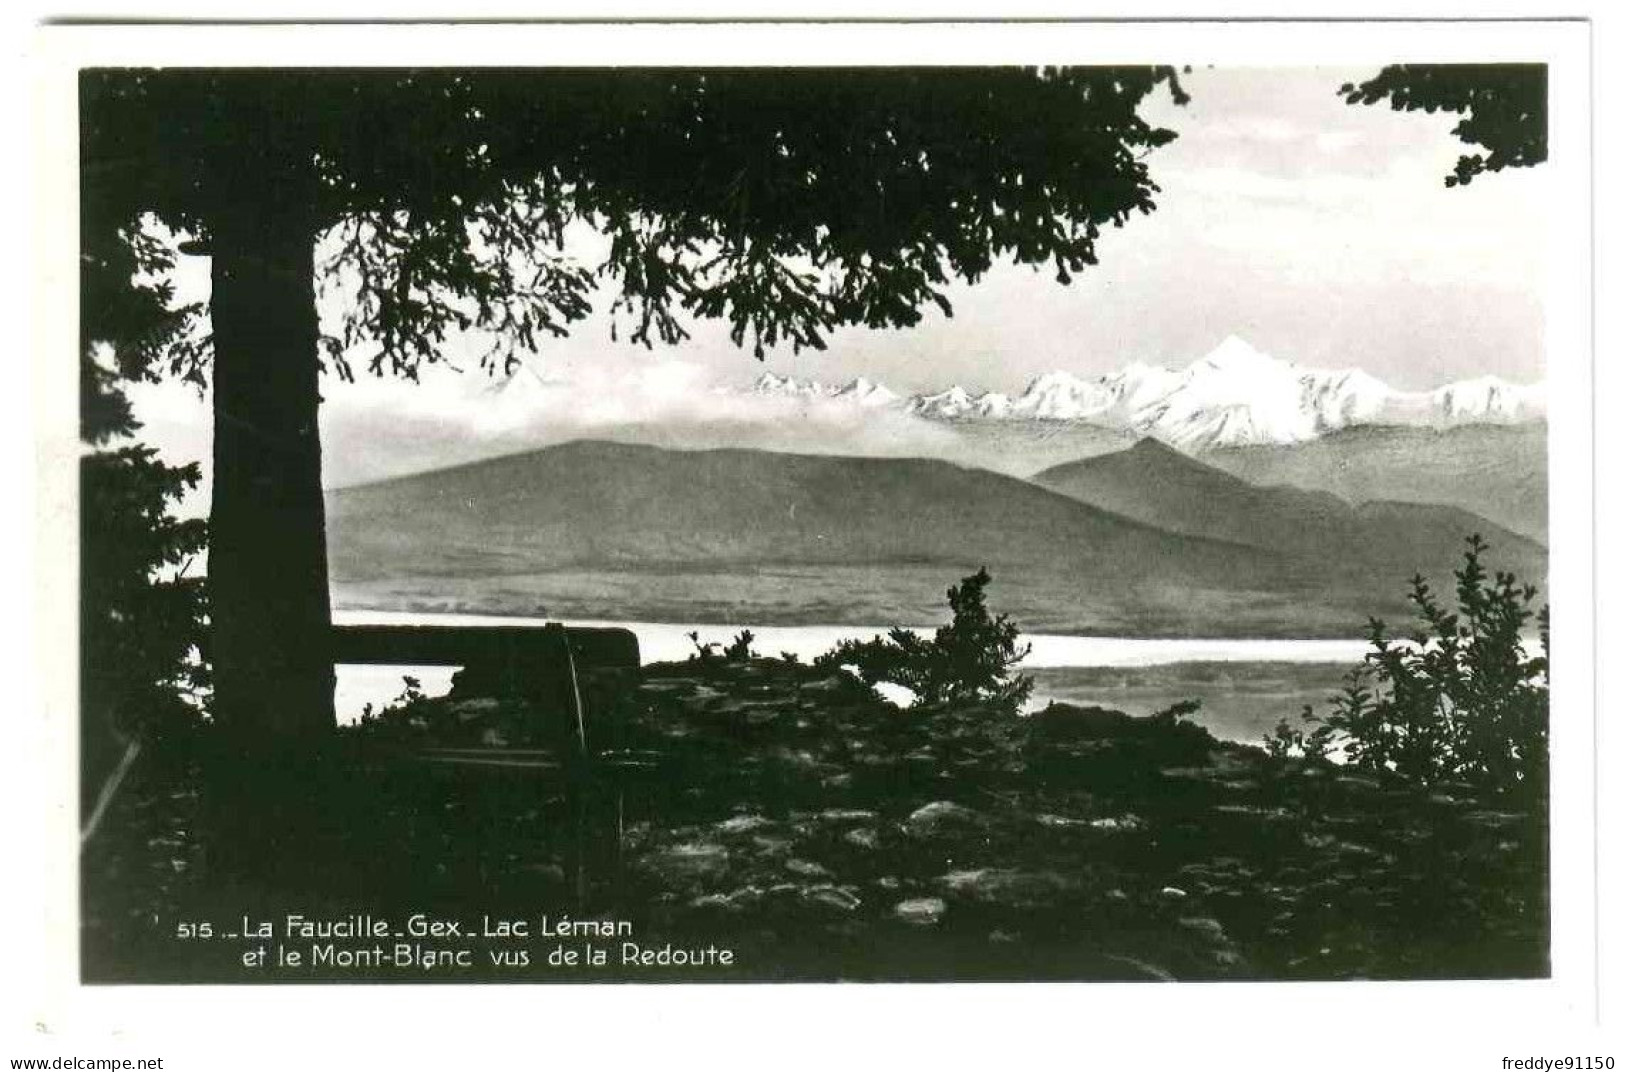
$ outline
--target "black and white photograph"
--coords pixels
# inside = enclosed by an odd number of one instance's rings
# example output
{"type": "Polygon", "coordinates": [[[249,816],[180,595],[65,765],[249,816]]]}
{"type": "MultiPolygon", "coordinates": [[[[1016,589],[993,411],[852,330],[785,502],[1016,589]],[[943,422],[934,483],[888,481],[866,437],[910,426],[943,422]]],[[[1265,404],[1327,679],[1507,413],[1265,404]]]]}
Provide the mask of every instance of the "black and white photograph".
{"type": "Polygon", "coordinates": [[[517,987],[540,1009],[561,986],[636,996],[695,983],[710,996],[876,991],[858,984],[1022,984],[1007,994],[1235,996],[1393,994],[1384,984],[1496,987],[1571,1002],[1596,969],[1593,834],[1590,288],[1584,257],[1590,170],[1584,32],[1536,22],[1527,31],[1322,25],[1224,38],[1218,27],[960,26],[989,40],[980,53],[947,27],[890,27],[898,47],[817,48],[821,26],[653,57],[633,26],[603,27],[581,49],[445,46],[357,52],[353,35],[301,56],[287,26],[261,57],[165,28],[165,47],[73,47],[92,28],[58,27],[60,101],[47,136],[66,159],[57,350],[35,363],[78,372],[52,449],[61,495],[55,616],[73,626],[50,721],[72,902],[56,905],[58,969],[88,1001],[146,994],[421,993],[464,1004],[517,987]]]}

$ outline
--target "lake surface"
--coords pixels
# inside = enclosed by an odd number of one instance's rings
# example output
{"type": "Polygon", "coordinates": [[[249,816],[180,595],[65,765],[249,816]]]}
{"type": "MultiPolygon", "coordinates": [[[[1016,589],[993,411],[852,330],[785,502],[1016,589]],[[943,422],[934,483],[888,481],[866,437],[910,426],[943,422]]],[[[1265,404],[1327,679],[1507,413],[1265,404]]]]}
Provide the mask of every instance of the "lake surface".
{"type": "MultiPolygon", "coordinates": [[[[1202,699],[1204,708],[1193,717],[1220,737],[1257,741],[1281,718],[1296,719],[1306,702],[1321,706],[1347,668],[1359,662],[1368,647],[1366,640],[1272,639],[1154,639],[1028,634],[1023,638],[1033,649],[1020,668],[1035,679],[1034,707],[1055,700],[1112,707],[1142,716],[1184,699],[1202,699]]],[[[751,629],[754,650],[769,657],[791,652],[807,663],[845,639],[864,639],[887,632],[887,628],[837,625],[766,626],[629,622],[578,619],[569,625],[629,628],[637,635],[643,663],[686,660],[695,650],[688,633],[697,632],[701,641],[725,644],[744,628],[751,629]]],[[[404,676],[416,677],[426,695],[448,692],[455,667],[340,666],[335,700],[341,722],[358,720],[366,706],[381,707],[402,694],[404,676]]],[[[548,619],[456,613],[335,610],[336,624],[441,625],[541,625],[548,619]]],[[[928,635],[936,626],[919,626],[928,635]]]]}

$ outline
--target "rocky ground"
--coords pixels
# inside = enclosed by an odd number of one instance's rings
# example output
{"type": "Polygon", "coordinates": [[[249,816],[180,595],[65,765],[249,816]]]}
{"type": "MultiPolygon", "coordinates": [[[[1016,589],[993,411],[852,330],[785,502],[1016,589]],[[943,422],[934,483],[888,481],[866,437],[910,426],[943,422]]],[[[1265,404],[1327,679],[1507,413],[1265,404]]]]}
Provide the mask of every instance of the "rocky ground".
{"type": "Polygon", "coordinates": [[[288,910],[518,912],[627,920],[648,947],[729,948],[734,963],[700,973],[676,968],[594,973],[591,978],[950,980],[1192,980],[1522,977],[1547,975],[1546,818],[1451,786],[1426,792],[1220,740],[1174,714],[1141,720],[1108,710],[1056,704],[1026,718],[974,704],[900,710],[845,673],[776,660],[708,658],[589,678],[585,687],[594,757],[590,778],[566,770],[430,764],[413,758],[425,747],[527,748],[557,743],[524,705],[470,697],[418,700],[353,730],[308,779],[308,798],[279,866],[248,880],[222,878],[191,757],[153,768],[126,795],[85,857],[85,970],[88,979],[243,978],[213,948],[174,940],[175,920],[288,910]]]}

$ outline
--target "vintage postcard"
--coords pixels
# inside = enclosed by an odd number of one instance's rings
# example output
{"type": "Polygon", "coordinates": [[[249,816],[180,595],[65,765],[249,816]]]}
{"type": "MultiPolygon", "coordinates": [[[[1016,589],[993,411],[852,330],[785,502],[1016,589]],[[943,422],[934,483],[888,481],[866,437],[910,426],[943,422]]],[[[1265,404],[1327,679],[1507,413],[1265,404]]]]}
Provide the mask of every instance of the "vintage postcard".
{"type": "MultiPolygon", "coordinates": [[[[64,386],[45,456],[60,460],[58,620],[75,628],[53,721],[65,815],[52,849],[76,877],[52,938],[71,992],[97,1002],[131,984],[213,984],[211,1002],[301,984],[342,1002],[393,984],[852,983],[1062,983],[1073,1001],[1143,1001],[1190,984],[1490,982],[1483,1000],[1548,1011],[1584,1002],[1595,971],[1590,862],[1563,833],[1591,823],[1589,117],[1584,25],[1054,25],[473,27],[53,28],[44,49],[62,213],[50,382],[64,386]]],[[[1346,986],[1327,1000],[1402,1001],[1392,989],[1346,986]]]]}

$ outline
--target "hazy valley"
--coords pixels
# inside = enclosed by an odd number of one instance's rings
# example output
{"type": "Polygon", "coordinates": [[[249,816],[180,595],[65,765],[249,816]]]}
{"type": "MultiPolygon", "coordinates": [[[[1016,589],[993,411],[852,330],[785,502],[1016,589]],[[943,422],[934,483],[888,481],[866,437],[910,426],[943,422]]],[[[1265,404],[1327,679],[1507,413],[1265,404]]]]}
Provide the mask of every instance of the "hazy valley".
{"type": "Polygon", "coordinates": [[[935,460],[791,454],[751,450],[681,451],[606,442],[578,442],[333,492],[328,524],[338,606],[633,619],[777,624],[926,622],[941,618],[943,588],[955,578],[984,564],[994,573],[997,604],[1031,631],[1157,636],[1353,636],[1371,614],[1403,618],[1405,581],[1416,572],[1445,581],[1466,536],[1479,531],[1495,548],[1495,563],[1539,584],[1544,582],[1544,548],[1461,508],[1389,503],[1349,504],[1328,493],[1260,487],[1151,441],[1048,471],[1032,481],[935,460]]]}

